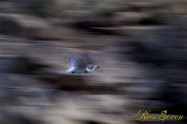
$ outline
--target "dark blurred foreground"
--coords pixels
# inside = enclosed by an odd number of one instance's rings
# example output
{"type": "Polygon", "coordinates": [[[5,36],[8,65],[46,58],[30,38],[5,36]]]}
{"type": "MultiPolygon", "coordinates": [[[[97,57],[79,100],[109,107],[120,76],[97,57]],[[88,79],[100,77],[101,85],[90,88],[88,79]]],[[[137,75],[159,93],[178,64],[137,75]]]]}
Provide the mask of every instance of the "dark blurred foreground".
{"type": "Polygon", "coordinates": [[[131,0],[104,0],[100,1],[96,0],[9,0],[0,0],[0,124],[102,124],[119,124],[142,123],[162,123],[185,124],[187,113],[187,57],[187,45],[186,41],[187,37],[187,2],[184,0],[178,1],[176,0],[172,1],[168,0],[164,1],[145,0],[141,1],[131,0]],[[74,53],[85,53],[89,53],[101,67],[96,72],[85,74],[60,75],[56,72],[67,68],[67,64],[68,56],[74,53]],[[147,110],[151,110],[151,115],[160,114],[162,111],[167,110],[167,115],[183,115],[183,120],[149,121],[136,121],[135,117],[139,110],[147,110]]]}

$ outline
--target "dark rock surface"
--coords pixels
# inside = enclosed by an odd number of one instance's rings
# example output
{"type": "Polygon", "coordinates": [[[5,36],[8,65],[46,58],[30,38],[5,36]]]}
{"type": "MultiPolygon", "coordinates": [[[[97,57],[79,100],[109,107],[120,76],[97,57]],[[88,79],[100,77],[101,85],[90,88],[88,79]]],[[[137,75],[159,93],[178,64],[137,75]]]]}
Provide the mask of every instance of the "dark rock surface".
{"type": "Polygon", "coordinates": [[[141,109],[151,108],[154,113],[158,114],[163,108],[168,110],[172,114],[183,114],[186,118],[186,96],[186,62],[186,28],[187,21],[185,15],[181,14],[177,15],[170,15],[167,3],[160,1],[149,1],[145,0],[138,2],[135,0],[129,1],[124,5],[115,4],[111,1],[96,2],[92,9],[81,6],[88,5],[83,2],[75,2],[59,1],[59,5],[64,2],[68,9],[58,18],[47,10],[39,7],[42,15],[42,17],[28,10],[33,7],[30,3],[35,1],[37,5],[36,0],[32,1],[12,0],[14,1],[0,2],[0,10],[2,10],[0,17],[0,119],[0,124],[20,124],[24,123],[33,124],[43,123],[50,124],[122,124],[135,123],[133,116],[141,109]],[[101,67],[96,72],[86,74],[58,75],[58,71],[67,69],[67,57],[73,53],[81,53],[88,51],[91,55],[101,67]],[[73,11],[69,11],[72,6],[78,7],[77,12],[72,15],[73,11]],[[16,1],[21,1],[22,4],[16,5],[16,1]],[[100,5],[106,2],[106,8],[100,5]],[[101,8],[96,10],[93,8],[101,8]]]}

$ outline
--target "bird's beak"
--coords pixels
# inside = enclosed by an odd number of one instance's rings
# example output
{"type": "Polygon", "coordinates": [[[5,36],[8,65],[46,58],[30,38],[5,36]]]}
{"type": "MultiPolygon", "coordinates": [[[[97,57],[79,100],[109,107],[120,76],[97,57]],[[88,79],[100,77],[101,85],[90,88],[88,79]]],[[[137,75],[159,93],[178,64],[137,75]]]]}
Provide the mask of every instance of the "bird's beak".
{"type": "Polygon", "coordinates": [[[101,67],[99,66],[96,67],[97,69],[101,67]]]}

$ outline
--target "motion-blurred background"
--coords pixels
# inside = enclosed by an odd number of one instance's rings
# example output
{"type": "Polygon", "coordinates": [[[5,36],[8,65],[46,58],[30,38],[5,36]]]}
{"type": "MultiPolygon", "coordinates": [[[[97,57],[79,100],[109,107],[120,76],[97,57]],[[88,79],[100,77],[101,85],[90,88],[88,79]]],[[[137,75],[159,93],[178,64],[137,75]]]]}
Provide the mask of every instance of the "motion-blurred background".
{"type": "Polygon", "coordinates": [[[162,123],[164,122],[136,122],[134,117],[140,109],[151,109],[153,114],[159,114],[163,110],[168,110],[168,114],[182,115],[186,116],[183,121],[169,121],[164,123],[182,124],[186,124],[187,106],[187,45],[186,41],[187,37],[187,0],[0,0],[0,124],[120,124],[143,123],[162,123]],[[75,53],[89,53],[101,67],[101,68],[92,73],[87,74],[59,75],[56,72],[67,68],[67,62],[68,56],[75,53]]]}

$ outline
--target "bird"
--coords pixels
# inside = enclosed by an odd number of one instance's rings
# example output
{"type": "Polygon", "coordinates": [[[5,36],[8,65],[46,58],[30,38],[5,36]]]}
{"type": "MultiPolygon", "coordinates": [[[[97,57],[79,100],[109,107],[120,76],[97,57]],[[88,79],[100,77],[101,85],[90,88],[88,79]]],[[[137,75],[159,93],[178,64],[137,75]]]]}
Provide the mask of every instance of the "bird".
{"type": "Polygon", "coordinates": [[[63,73],[69,74],[73,74],[73,73],[77,74],[84,73],[89,73],[94,71],[99,68],[100,68],[100,66],[96,64],[94,64],[94,62],[92,58],[86,53],[79,53],[81,54],[76,54],[69,56],[68,63],[68,68],[69,69],[60,71],[60,74],[65,74],[63,73]]]}

